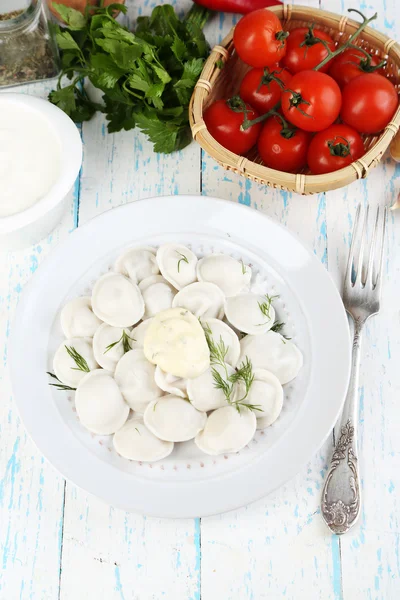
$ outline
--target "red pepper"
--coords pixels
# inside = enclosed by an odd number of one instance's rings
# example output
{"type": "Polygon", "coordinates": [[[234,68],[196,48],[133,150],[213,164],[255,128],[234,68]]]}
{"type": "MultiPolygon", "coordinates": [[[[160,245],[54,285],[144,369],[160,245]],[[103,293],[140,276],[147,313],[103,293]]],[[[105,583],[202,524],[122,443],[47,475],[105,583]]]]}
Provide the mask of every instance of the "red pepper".
{"type": "Polygon", "coordinates": [[[282,4],[281,0],[194,0],[195,3],[214,11],[236,13],[245,14],[259,9],[282,4]]]}

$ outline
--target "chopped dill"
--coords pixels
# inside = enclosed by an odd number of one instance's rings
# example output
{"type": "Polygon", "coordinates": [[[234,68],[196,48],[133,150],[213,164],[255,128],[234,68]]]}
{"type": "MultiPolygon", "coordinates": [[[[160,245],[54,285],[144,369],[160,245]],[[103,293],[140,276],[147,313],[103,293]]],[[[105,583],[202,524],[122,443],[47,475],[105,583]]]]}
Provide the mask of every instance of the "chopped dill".
{"type": "Polygon", "coordinates": [[[210,362],[212,366],[212,374],[214,381],[214,386],[222,391],[228,403],[236,408],[240,413],[241,408],[247,408],[250,410],[262,410],[260,406],[251,404],[244,402],[247,398],[254,380],[254,375],[251,362],[247,357],[233,373],[229,374],[226,361],[226,357],[230,347],[225,345],[221,335],[219,342],[215,344],[209,324],[202,324],[210,353],[210,362]],[[244,394],[238,399],[234,399],[236,391],[239,383],[244,384],[244,394]],[[219,366],[223,372],[223,374],[215,367],[219,366]]]}
{"type": "Polygon", "coordinates": [[[121,342],[122,342],[124,353],[126,353],[132,349],[131,343],[129,342],[133,341],[137,341],[135,339],[130,337],[126,332],[124,329],[123,332],[120,338],[116,341],[108,345],[105,350],[104,353],[105,354],[111,350],[114,347],[121,342]]]}
{"type": "Polygon", "coordinates": [[[76,391],[76,388],[71,387],[62,383],[56,375],[50,372],[47,372],[47,374],[58,382],[59,383],[49,383],[49,385],[61,391],[76,391]]]}
{"type": "Polygon", "coordinates": [[[88,365],[86,360],[78,353],[74,347],[65,345],[66,350],[68,354],[74,361],[76,365],[76,367],[72,367],[73,370],[77,370],[85,372],[90,372],[90,369],[88,365]]]}
{"type": "Polygon", "coordinates": [[[179,258],[177,265],[178,274],[180,271],[180,266],[181,262],[185,262],[185,263],[189,264],[189,261],[187,257],[183,254],[178,251],[175,252],[180,256],[180,260],[179,258]]]}

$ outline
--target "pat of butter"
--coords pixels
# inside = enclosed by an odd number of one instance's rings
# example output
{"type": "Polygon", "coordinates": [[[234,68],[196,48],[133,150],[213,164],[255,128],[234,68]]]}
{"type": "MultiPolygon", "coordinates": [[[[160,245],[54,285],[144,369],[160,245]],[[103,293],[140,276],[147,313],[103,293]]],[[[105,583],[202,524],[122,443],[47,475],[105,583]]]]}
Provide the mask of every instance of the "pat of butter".
{"type": "Polygon", "coordinates": [[[177,377],[188,378],[194,378],[205,372],[210,365],[210,354],[203,329],[198,319],[189,311],[183,308],[175,307],[158,313],[148,327],[144,339],[144,354],[149,361],[157,365],[164,371],[177,377]]]}

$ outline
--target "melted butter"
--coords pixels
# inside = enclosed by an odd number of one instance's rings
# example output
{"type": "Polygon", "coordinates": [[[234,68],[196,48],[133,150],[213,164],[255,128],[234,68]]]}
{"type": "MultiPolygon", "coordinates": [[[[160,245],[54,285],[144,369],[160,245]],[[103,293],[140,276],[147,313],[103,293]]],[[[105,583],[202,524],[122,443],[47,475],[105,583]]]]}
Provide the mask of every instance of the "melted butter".
{"type": "Polygon", "coordinates": [[[188,378],[194,378],[206,371],[210,364],[210,355],[203,329],[197,318],[188,310],[177,307],[163,311],[157,314],[147,329],[144,340],[144,352],[147,359],[154,364],[158,365],[162,370],[177,377],[188,378]]]}

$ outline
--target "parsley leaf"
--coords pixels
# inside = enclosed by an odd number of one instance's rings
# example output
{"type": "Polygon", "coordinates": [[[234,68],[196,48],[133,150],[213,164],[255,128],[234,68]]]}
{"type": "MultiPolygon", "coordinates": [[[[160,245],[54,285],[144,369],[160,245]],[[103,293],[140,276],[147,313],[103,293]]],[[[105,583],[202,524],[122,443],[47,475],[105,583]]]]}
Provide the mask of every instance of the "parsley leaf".
{"type": "Polygon", "coordinates": [[[52,5],[58,14],[61,19],[67,24],[70,29],[74,30],[78,30],[83,29],[86,25],[87,20],[85,16],[79,11],[61,4],[53,2],[52,5]]]}
{"type": "Polygon", "coordinates": [[[69,32],[66,31],[62,32],[58,32],[56,35],[56,40],[60,49],[65,50],[74,50],[80,53],[80,48],[76,41],[73,38],[69,32]]]}
{"type": "Polygon", "coordinates": [[[114,10],[125,10],[125,6],[116,4],[111,6],[93,8],[84,15],[72,9],[59,6],[59,14],[67,24],[67,28],[58,28],[56,37],[60,48],[63,68],[57,89],[50,93],[49,98],[77,122],[90,119],[97,110],[102,111],[106,116],[109,132],[128,130],[137,126],[147,135],[154,145],[154,151],[168,153],[184,148],[191,140],[188,118],[188,107],[193,90],[209,52],[209,47],[202,30],[209,14],[208,9],[195,5],[181,21],[171,5],[157,6],[149,17],[138,17],[135,32],[130,31],[113,18],[114,10]],[[88,77],[94,86],[104,91],[104,107],[90,101],[82,87],[83,77],[88,77]],[[73,83],[62,88],[61,81],[65,74],[73,83]]]}

